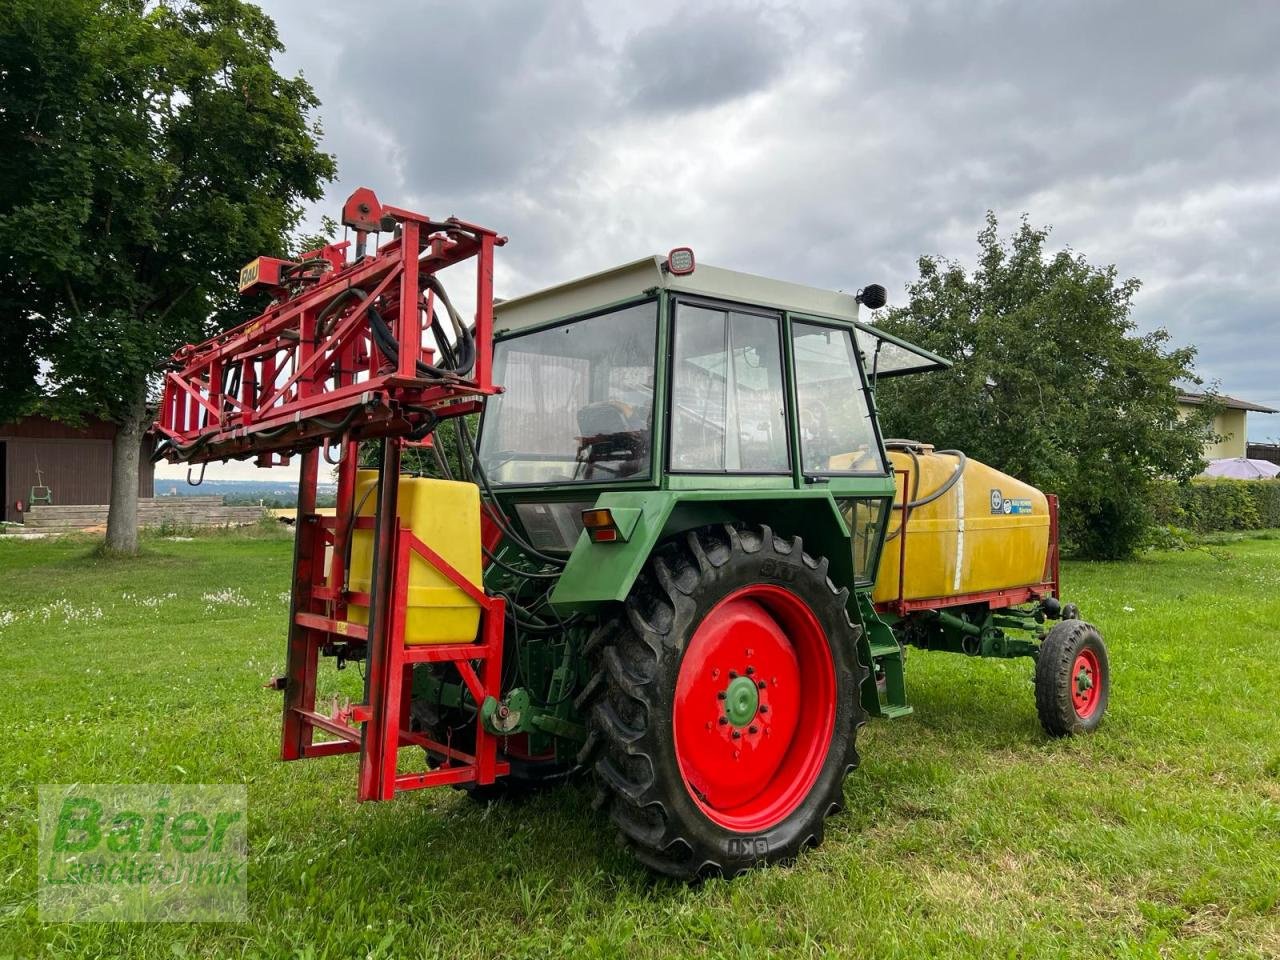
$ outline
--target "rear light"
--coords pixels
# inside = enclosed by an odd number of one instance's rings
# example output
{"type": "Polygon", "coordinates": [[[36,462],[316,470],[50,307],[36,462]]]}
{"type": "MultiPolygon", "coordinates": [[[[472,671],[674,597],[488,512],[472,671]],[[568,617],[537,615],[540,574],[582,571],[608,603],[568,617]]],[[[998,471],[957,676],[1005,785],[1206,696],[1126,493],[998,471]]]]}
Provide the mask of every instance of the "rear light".
{"type": "Polygon", "coordinates": [[[582,512],[583,524],[591,540],[598,543],[609,542],[615,542],[619,540],[619,530],[609,509],[589,509],[582,512]]]}
{"type": "Polygon", "coordinates": [[[597,543],[627,542],[636,530],[641,518],[642,511],[639,507],[609,506],[611,507],[586,509],[581,511],[583,526],[590,540],[597,543]]]}

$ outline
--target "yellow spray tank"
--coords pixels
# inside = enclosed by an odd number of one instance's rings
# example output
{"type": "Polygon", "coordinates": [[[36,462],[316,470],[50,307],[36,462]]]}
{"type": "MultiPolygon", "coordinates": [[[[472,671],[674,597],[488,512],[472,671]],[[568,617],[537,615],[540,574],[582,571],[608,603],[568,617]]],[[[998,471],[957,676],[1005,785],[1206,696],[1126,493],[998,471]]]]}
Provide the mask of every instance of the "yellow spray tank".
{"type": "Polygon", "coordinates": [[[957,452],[936,452],[932,445],[903,441],[885,442],[897,477],[897,490],[873,595],[875,603],[958,596],[1037,584],[1045,581],[1050,532],[1049,504],[1045,495],[1035,488],[957,452]],[[910,509],[903,538],[903,483],[909,483],[908,499],[917,505],[910,509]],[[904,538],[906,546],[903,580],[900,593],[899,571],[904,538]]]}
{"type": "MultiPolygon", "coordinates": [[[[410,527],[414,534],[477,587],[482,583],[479,488],[471,483],[401,476],[399,480],[397,507],[399,524],[410,527]]],[[[476,637],[480,613],[477,603],[421,557],[414,554],[410,564],[407,608],[405,616],[405,643],[416,644],[472,642],[476,637]]],[[[351,537],[350,586],[353,591],[367,593],[370,589],[374,533],[373,529],[356,529],[351,537]]],[[[359,517],[373,517],[377,509],[377,471],[358,471],[355,495],[359,517]]],[[[368,606],[351,604],[348,611],[350,622],[368,624],[368,606]]]]}

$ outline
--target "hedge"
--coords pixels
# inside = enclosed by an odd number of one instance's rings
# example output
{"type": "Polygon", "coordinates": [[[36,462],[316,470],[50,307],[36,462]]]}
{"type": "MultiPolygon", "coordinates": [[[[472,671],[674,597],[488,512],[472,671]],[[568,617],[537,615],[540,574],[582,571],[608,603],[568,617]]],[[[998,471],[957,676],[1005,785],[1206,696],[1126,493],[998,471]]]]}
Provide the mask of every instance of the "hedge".
{"type": "Polygon", "coordinates": [[[1200,532],[1280,528],[1280,480],[1218,480],[1196,480],[1186,484],[1166,482],[1155,484],[1152,506],[1156,522],[1163,525],[1187,528],[1200,532]]]}

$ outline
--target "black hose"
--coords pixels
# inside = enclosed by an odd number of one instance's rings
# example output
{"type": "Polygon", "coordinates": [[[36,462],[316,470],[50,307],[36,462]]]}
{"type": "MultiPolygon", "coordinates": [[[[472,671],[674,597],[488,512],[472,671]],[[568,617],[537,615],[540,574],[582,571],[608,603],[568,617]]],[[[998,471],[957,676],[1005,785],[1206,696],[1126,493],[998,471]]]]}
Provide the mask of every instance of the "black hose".
{"type": "MultiPolygon", "coordinates": [[[[431,365],[420,360],[416,361],[415,370],[419,376],[436,379],[467,375],[473,367],[476,353],[474,337],[464,324],[437,278],[429,274],[423,274],[424,283],[440,300],[445,307],[458,339],[456,352],[445,335],[443,327],[433,309],[431,319],[431,326],[444,362],[440,365],[431,365]]],[[[399,366],[399,343],[390,327],[362,289],[350,287],[342,291],[322,310],[317,319],[316,330],[317,340],[326,330],[326,322],[338,308],[350,298],[355,297],[364,303],[374,344],[386,360],[395,367],[399,366]]]]}
{"type": "Polygon", "coordinates": [[[912,499],[905,504],[896,502],[892,505],[894,510],[914,509],[935,501],[950,491],[959,480],[967,464],[967,455],[958,450],[935,450],[934,455],[955,457],[958,462],[951,476],[938,488],[922,498],[918,496],[920,470],[917,452],[922,446],[914,441],[900,440],[885,440],[886,449],[901,450],[911,456],[917,468],[915,472],[915,482],[913,486],[912,499]]]}
{"type": "Polygon", "coordinates": [[[558,580],[562,574],[558,572],[552,573],[544,573],[527,571],[508,565],[487,548],[482,548],[485,555],[495,565],[513,575],[531,579],[553,579],[558,580]]]}
{"type": "Polygon", "coordinates": [[[454,479],[446,457],[445,457],[440,449],[439,442],[440,438],[436,436],[430,446],[430,449],[439,471],[444,479],[450,480],[454,479]]]}
{"type": "MultiPolygon", "coordinates": [[[[433,309],[430,320],[432,331],[444,361],[441,365],[428,364],[420,360],[416,361],[416,371],[419,376],[439,379],[468,374],[474,365],[476,354],[474,336],[466,326],[437,278],[430,274],[420,274],[423,285],[434,293],[444,306],[457,338],[456,344],[450,344],[433,309]]],[[[388,362],[399,367],[399,344],[389,325],[372,304],[365,302],[374,342],[388,362]]]]}
{"type": "MultiPolygon", "coordinates": [[[[912,510],[935,501],[950,491],[959,480],[967,464],[967,456],[960,450],[937,450],[935,454],[957,457],[958,463],[952,475],[937,489],[923,497],[918,496],[921,472],[918,452],[923,446],[915,441],[896,439],[884,440],[884,447],[889,450],[897,450],[907,453],[912,459],[914,466],[911,499],[905,504],[895,501],[891,508],[895,511],[912,510]]],[[[886,534],[885,543],[893,540],[901,533],[902,521],[897,528],[886,534]]]]}
{"type": "Polygon", "coordinates": [[[459,418],[458,426],[461,435],[465,441],[471,456],[471,465],[474,476],[479,479],[482,490],[487,496],[490,507],[490,516],[508,538],[512,540],[525,553],[534,558],[550,565],[563,568],[567,561],[544,554],[526,541],[512,529],[509,521],[498,507],[498,501],[481,463],[477,448],[464,418],[459,418]]]}

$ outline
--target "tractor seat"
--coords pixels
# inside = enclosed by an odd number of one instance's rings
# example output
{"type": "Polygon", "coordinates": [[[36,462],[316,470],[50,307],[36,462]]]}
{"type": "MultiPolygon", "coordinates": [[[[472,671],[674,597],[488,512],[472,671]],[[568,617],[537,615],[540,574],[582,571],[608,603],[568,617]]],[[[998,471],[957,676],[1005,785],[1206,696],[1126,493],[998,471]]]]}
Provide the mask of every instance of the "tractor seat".
{"type": "Polygon", "coordinates": [[[579,434],[579,461],[585,468],[585,479],[593,478],[598,468],[614,478],[634,475],[640,468],[641,460],[645,455],[648,443],[645,419],[632,405],[619,401],[601,401],[586,405],[577,411],[579,434]]]}
{"type": "Polygon", "coordinates": [[[633,406],[617,401],[601,401],[588,404],[577,411],[577,418],[580,436],[584,438],[590,438],[625,433],[633,429],[630,418],[634,411],[633,406]]]}

